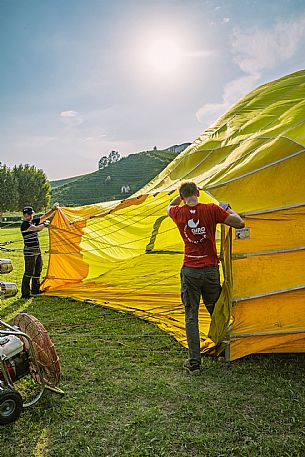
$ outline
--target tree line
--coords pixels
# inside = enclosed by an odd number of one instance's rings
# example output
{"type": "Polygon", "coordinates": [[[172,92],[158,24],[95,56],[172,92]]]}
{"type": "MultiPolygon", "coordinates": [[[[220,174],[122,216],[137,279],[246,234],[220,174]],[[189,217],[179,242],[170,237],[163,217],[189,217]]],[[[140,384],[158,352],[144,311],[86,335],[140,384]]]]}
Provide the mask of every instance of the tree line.
{"type": "Polygon", "coordinates": [[[38,169],[34,166],[27,164],[15,165],[12,169],[0,162],[0,217],[5,212],[21,211],[24,206],[33,206],[36,212],[43,210],[48,207],[50,200],[50,184],[43,170],[38,169]]]}

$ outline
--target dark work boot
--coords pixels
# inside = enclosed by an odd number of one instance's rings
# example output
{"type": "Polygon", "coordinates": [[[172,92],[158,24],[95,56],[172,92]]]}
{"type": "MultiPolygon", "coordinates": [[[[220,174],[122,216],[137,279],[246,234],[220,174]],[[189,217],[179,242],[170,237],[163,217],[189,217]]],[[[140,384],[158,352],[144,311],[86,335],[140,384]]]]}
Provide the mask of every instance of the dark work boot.
{"type": "Polygon", "coordinates": [[[187,372],[193,376],[197,376],[200,375],[200,365],[196,363],[195,364],[191,364],[189,360],[186,360],[183,365],[183,367],[187,372]]]}

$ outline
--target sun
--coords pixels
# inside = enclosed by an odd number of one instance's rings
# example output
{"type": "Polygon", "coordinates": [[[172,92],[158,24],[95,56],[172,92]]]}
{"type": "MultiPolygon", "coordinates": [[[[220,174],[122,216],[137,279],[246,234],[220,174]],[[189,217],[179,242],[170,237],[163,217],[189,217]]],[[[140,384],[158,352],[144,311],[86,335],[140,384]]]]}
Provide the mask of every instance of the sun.
{"type": "Polygon", "coordinates": [[[172,73],[179,68],[183,57],[181,47],[177,42],[169,38],[160,39],[152,40],[147,46],[145,55],[145,59],[147,64],[151,71],[154,71],[155,73],[166,74],[172,73]]]}
{"type": "Polygon", "coordinates": [[[121,61],[127,70],[125,74],[130,82],[136,84],[138,89],[148,90],[154,87],[159,89],[173,90],[182,86],[188,77],[190,69],[191,51],[195,48],[193,35],[190,31],[186,31],[178,22],[174,24],[169,20],[165,23],[159,20],[149,24],[146,22],[136,26],[126,38],[125,42],[119,45],[123,52],[118,54],[124,57],[121,61]]]}

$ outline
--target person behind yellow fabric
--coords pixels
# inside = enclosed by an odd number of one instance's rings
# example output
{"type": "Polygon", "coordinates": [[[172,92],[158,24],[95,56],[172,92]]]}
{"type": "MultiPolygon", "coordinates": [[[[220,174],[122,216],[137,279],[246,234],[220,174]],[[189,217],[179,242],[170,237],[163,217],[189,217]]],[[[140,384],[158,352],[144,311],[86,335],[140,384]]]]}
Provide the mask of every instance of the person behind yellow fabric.
{"type": "Polygon", "coordinates": [[[184,259],[181,271],[181,294],[185,310],[186,332],[190,357],[184,362],[184,368],[191,374],[196,375],[200,373],[201,356],[200,351],[200,341],[198,321],[198,313],[201,296],[210,315],[212,315],[215,304],[219,297],[221,290],[219,270],[218,265],[219,261],[216,248],[215,232],[217,223],[222,223],[235,228],[244,228],[243,219],[225,203],[221,203],[219,207],[213,203],[209,204],[202,204],[198,202],[199,190],[194,182],[185,182],[179,189],[179,195],[170,202],[167,209],[168,215],[173,219],[179,230],[184,243],[184,259]],[[184,206],[179,206],[183,200],[184,206]]]}

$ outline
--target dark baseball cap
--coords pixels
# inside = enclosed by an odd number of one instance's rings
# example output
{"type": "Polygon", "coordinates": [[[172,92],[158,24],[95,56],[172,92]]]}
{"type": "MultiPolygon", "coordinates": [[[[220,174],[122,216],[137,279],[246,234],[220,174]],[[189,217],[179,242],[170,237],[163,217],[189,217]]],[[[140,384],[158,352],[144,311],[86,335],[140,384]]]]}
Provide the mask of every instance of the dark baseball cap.
{"type": "Polygon", "coordinates": [[[31,206],[27,206],[25,207],[24,207],[22,211],[24,215],[25,214],[34,214],[34,211],[32,207],[31,206]]]}

